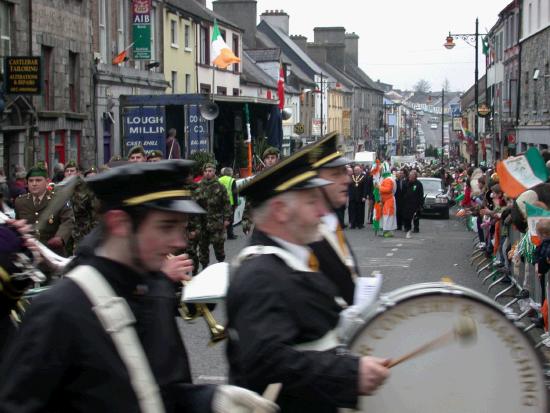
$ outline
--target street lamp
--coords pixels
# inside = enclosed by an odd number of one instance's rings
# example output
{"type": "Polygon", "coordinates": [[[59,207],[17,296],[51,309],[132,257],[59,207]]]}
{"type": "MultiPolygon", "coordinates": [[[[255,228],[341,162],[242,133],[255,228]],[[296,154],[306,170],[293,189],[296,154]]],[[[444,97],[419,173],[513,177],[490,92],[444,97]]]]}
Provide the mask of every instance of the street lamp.
{"type": "Polygon", "coordinates": [[[444,47],[449,50],[453,49],[455,46],[454,40],[459,38],[463,40],[468,44],[471,45],[470,41],[474,40],[475,56],[475,119],[474,142],[474,165],[478,166],[478,108],[479,102],[478,73],[478,40],[479,36],[484,35],[479,33],[479,25],[478,18],[476,18],[475,25],[475,34],[453,34],[450,32],[446,38],[446,42],[444,43],[444,47]]]}

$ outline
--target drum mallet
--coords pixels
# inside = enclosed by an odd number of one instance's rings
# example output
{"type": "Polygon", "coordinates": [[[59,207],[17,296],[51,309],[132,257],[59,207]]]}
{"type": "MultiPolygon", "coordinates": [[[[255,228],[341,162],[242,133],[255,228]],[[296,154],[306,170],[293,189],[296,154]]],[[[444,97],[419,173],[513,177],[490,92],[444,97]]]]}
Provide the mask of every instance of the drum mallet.
{"type": "Polygon", "coordinates": [[[436,349],[456,340],[463,344],[473,343],[476,339],[477,335],[477,329],[475,321],[470,317],[463,316],[458,321],[453,329],[437,338],[436,338],[412,351],[398,358],[390,360],[389,364],[385,367],[389,368],[393,367],[405,361],[413,358],[432,350],[436,349]]]}

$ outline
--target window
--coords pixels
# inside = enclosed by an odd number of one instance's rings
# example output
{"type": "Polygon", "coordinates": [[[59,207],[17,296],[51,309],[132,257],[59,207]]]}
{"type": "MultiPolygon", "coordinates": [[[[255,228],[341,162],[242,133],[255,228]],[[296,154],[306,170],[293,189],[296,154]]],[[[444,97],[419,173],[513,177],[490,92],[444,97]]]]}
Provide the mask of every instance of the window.
{"type": "Polygon", "coordinates": [[[217,94],[220,95],[226,96],[227,94],[227,88],[225,87],[218,86],[217,89],[217,94]]]}
{"type": "Polygon", "coordinates": [[[208,27],[200,26],[200,49],[201,47],[200,54],[200,59],[199,63],[209,65],[210,63],[210,48],[209,29],[208,27]]]}
{"type": "MultiPolygon", "coordinates": [[[[239,57],[239,36],[235,34],[234,33],[232,39],[233,47],[233,51],[236,57],[239,57]]],[[[233,71],[236,73],[240,72],[239,71],[239,63],[234,63],[233,66],[233,71]]]]}
{"type": "Polygon", "coordinates": [[[537,0],[537,13],[536,11],[537,19],[537,27],[535,28],[540,29],[541,27],[541,16],[542,12],[541,7],[541,0],[537,0]]]}
{"type": "Polygon", "coordinates": [[[170,20],[170,34],[171,44],[174,48],[175,45],[177,48],[177,21],[175,20],[170,20]]]}
{"type": "Polygon", "coordinates": [[[125,8],[126,4],[126,0],[119,0],[118,3],[117,36],[117,53],[121,52],[127,47],[126,42],[126,10],[125,8]]]}
{"type": "Polygon", "coordinates": [[[11,19],[10,12],[11,12],[10,7],[7,3],[0,2],[0,72],[3,72],[3,57],[11,55],[11,30],[10,23],[11,19]]]}
{"type": "Polygon", "coordinates": [[[187,93],[191,93],[191,76],[190,74],[186,74],[185,77],[185,92],[187,93]]]}
{"type": "Polygon", "coordinates": [[[67,159],[76,161],[78,164],[80,161],[80,143],[81,131],[71,131],[68,138],[67,147],[67,159]]]}
{"type": "Polygon", "coordinates": [[[50,47],[42,46],[42,61],[44,66],[43,71],[44,78],[43,109],[46,110],[53,110],[54,106],[54,102],[53,100],[54,96],[53,92],[54,90],[53,67],[53,49],[50,47]]]}
{"type": "Polygon", "coordinates": [[[200,86],[200,93],[203,94],[210,94],[211,88],[212,87],[208,84],[201,83],[200,86]]]}
{"type": "Polygon", "coordinates": [[[107,51],[108,53],[107,40],[107,0],[98,0],[99,12],[99,50],[101,57],[101,61],[105,64],[108,60],[107,51]]]}
{"type": "Polygon", "coordinates": [[[177,87],[177,73],[176,71],[172,71],[171,74],[171,89],[173,94],[176,93],[177,87]]]}
{"type": "Polygon", "coordinates": [[[220,29],[220,33],[222,38],[223,38],[224,42],[226,42],[226,30],[222,29],[220,29]]]}
{"type": "Polygon", "coordinates": [[[79,111],[79,72],[79,56],[77,53],[69,52],[69,105],[70,111],[75,112],[79,111]]]}
{"type": "Polygon", "coordinates": [[[190,26],[186,24],[184,28],[184,47],[187,49],[191,48],[190,47],[190,26]]]}
{"type": "Polygon", "coordinates": [[[527,14],[527,35],[531,34],[531,30],[533,30],[533,24],[532,26],[533,18],[533,3],[529,3],[529,11],[527,14]]]}
{"type": "Polygon", "coordinates": [[[236,88],[234,88],[233,91],[233,96],[239,96],[240,94],[240,89],[236,88]]]}

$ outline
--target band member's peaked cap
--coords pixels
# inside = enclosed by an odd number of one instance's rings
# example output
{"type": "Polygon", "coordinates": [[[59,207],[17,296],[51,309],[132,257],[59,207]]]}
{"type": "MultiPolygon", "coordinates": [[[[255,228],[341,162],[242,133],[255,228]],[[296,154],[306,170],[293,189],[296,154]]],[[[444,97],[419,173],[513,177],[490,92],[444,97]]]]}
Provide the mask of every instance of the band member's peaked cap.
{"type": "Polygon", "coordinates": [[[306,189],[325,186],[333,182],[319,178],[318,172],[313,165],[320,160],[323,150],[316,142],[303,148],[289,157],[285,158],[277,164],[266,169],[239,188],[239,193],[250,201],[253,207],[259,205],[265,201],[273,197],[288,191],[306,189]]]}
{"type": "Polygon", "coordinates": [[[344,153],[338,150],[338,134],[334,132],[327,135],[312,145],[315,147],[319,148],[319,158],[313,165],[314,168],[334,168],[344,166],[350,164],[351,161],[344,157],[344,153]]]}
{"type": "Polygon", "coordinates": [[[161,210],[186,213],[204,213],[203,209],[192,199],[192,192],[184,188],[185,180],[190,174],[194,162],[186,160],[163,160],[158,162],[146,163],[129,163],[88,178],[85,180],[101,202],[103,210],[118,209],[136,206],[142,206],[161,210]]]}

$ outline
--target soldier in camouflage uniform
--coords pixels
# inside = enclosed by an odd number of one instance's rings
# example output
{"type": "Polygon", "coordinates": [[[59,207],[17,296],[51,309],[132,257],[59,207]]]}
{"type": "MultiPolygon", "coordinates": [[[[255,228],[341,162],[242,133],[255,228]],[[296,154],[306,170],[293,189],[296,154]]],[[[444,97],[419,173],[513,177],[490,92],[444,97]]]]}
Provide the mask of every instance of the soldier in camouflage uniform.
{"type": "MultiPolygon", "coordinates": [[[[71,204],[75,219],[75,223],[72,234],[73,240],[73,252],[77,249],[79,242],[98,224],[98,210],[99,202],[84,180],[80,180],[76,185],[71,200],[71,204]]],[[[92,167],[84,173],[84,178],[97,174],[96,168],[92,167]]]]}
{"type": "Polygon", "coordinates": [[[207,267],[209,263],[209,247],[212,243],[217,262],[221,262],[225,260],[224,244],[225,240],[225,229],[229,225],[230,217],[232,212],[226,188],[219,182],[215,174],[216,170],[214,165],[210,163],[206,163],[203,168],[203,178],[199,184],[198,190],[199,194],[198,202],[206,212],[201,218],[201,225],[199,241],[199,260],[203,268],[207,267]]]}
{"type": "MultiPolygon", "coordinates": [[[[193,275],[198,274],[199,262],[198,249],[201,225],[201,215],[197,214],[190,214],[188,218],[187,235],[188,242],[184,252],[186,254],[193,260],[193,275]]],[[[198,202],[199,200],[199,189],[198,191],[199,184],[193,181],[193,174],[190,173],[183,188],[192,192],[192,199],[198,202]]]]}
{"type": "MultiPolygon", "coordinates": [[[[264,168],[268,168],[278,163],[280,158],[280,152],[277,148],[273,147],[269,147],[262,153],[262,159],[264,163],[264,168]]],[[[248,235],[252,228],[252,209],[249,202],[246,201],[241,222],[243,231],[245,235],[248,235]]]]}

